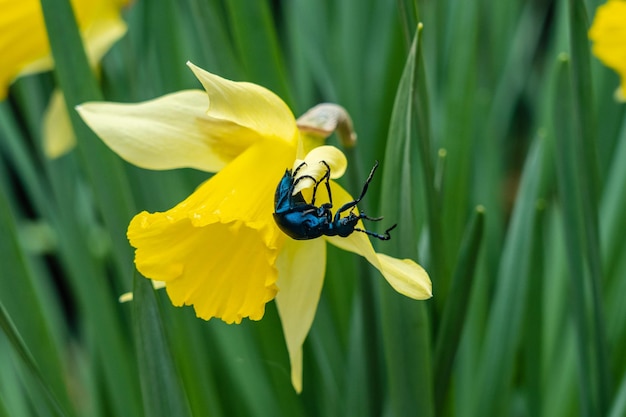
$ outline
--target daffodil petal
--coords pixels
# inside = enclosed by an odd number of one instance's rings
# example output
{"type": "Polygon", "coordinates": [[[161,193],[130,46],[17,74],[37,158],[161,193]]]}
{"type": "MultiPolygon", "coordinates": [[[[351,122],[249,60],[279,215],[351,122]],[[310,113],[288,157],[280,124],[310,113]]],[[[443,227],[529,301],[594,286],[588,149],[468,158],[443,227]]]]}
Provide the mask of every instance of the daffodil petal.
{"type": "Polygon", "coordinates": [[[126,24],[121,18],[118,13],[111,14],[111,16],[94,21],[91,25],[86,28],[83,34],[85,39],[87,54],[91,65],[95,66],[119,39],[124,36],[127,30],[126,24]]]}
{"type": "Polygon", "coordinates": [[[52,94],[50,100],[43,117],[43,146],[45,155],[50,158],[56,158],[62,156],[73,148],[76,141],[67,110],[65,100],[63,94],[60,90],[55,89],[52,94]]]}
{"type": "Polygon", "coordinates": [[[16,1],[12,0],[0,0],[0,34],[0,54],[3,62],[0,66],[0,100],[6,97],[8,85],[28,64],[50,53],[39,1],[31,0],[16,1]]]}
{"type": "MultiPolygon", "coordinates": [[[[432,297],[432,285],[429,276],[423,268],[413,261],[409,259],[400,260],[386,255],[375,252],[367,235],[359,232],[355,232],[345,238],[334,236],[325,238],[332,244],[344,250],[359,254],[367,259],[373,266],[377,268],[393,288],[398,292],[410,298],[421,300],[432,297]]],[[[346,191],[337,184],[332,181],[331,186],[335,207],[338,207],[354,199],[346,191]]],[[[361,221],[358,228],[364,228],[361,221]]]]}
{"type": "Polygon", "coordinates": [[[291,381],[294,388],[299,394],[302,390],[302,347],[313,322],[321,293],[324,279],[326,254],[326,244],[324,240],[318,239],[307,241],[297,241],[287,238],[278,257],[276,265],[278,269],[278,283],[279,291],[276,297],[276,303],[281,321],[291,364],[291,381]]]}
{"type": "Polygon", "coordinates": [[[128,229],[128,239],[135,249],[135,265],[145,277],[165,282],[168,295],[175,306],[193,305],[197,315],[206,320],[216,316],[228,323],[239,323],[245,316],[257,321],[263,316],[265,304],[275,296],[277,273],[275,263],[279,247],[285,237],[278,231],[272,216],[274,190],[282,175],[281,167],[293,159],[296,149],[278,141],[262,141],[254,144],[225,168],[203,184],[183,202],[163,213],[139,213],[131,222],[128,229]]]}
{"type": "Polygon", "coordinates": [[[77,107],[77,111],[93,131],[114,151],[124,159],[133,164],[147,169],[160,170],[188,167],[210,172],[218,171],[258,139],[254,132],[210,117],[205,113],[209,102],[206,93],[200,90],[187,90],[163,96],[156,99],[136,104],[97,102],[85,103],[77,107]]]}
{"type": "Polygon", "coordinates": [[[376,253],[382,268],[381,272],[390,285],[399,293],[413,299],[420,300],[428,299],[432,297],[432,284],[426,271],[420,265],[409,259],[398,259],[382,253],[376,253]]]}
{"type": "Polygon", "coordinates": [[[213,118],[239,126],[255,132],[261,137],[271,139],[277,139],[289,142],[295,146],[298,136],[298,132],[295,119],[290,109],[277,95],[263,87],[252,83],[231,81],[208,72],[189,62],[187,64],[202,84],[209,95],[210,103],[208,112],[213,118]]]}
{"type": "Polygon", "coordinates": [[[615,95],[618,99],[626,97],[626,1],[618,0],[609,0],[608,2],[598,7],[596,13],[593,23],[589,31],[589,37],[593,42],[592,51],[605,65],[615,70],[621,76],[621,92],[615,95]]]}
{"type": "MultiPolygon", "coordinates": [[[[52,69],[52,60],[40,2],[36,0],[0,0],[0,34],[0,55],[3,61],[0,67],[0,101],[6,97],[8,86],[16,77],[52,69]]],[[[125,2],[110,0],[73,0],[72,5],[92,63],[96,62],[125,31],[126,27],[120,16],[119,11],[125,2]]]]}
{"type": "MultiPolygon", "coordinates": [[[[308,153],[303,160],[297,158],[293,166],[294,171],[304,162],[305,164],[298,171],[297,177],[308,176],[319,179],[326,173],[327,169],[322,161],[329,165],[330,171],[330,178],[339,178],[344,174],[347,167],[347,160],[344,154],[337,148],[333,146],[325,145],[314,148],[308,153]]],[[[295,195],[302,190],[313,185],[313,181],[309,180],[304,180],[298,182],[294,188],[293,194],[295,195]]]]}

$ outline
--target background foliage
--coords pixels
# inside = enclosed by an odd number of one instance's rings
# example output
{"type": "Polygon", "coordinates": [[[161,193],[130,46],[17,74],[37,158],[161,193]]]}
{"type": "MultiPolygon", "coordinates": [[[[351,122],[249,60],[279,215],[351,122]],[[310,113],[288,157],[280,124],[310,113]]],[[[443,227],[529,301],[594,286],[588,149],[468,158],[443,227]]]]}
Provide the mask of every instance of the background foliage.
{"type": "Polygon", "coordinates": [[[0,416],[413,416],[626,416],[626,282],[626,128],[623,108],[612,99],[619,78],[590,55],[586,32],[598,2],[570,0],[487,2],[386,0],[293,1],[137,0],[124,12],[130,30],[104,59],[96,78],[83,62],[66,0],[42,0],[56,61],[56,72],[18,79],[0,110],[0,416]],[[133,102],[200,85],[185,65],[186,60],[225,77],[262,84],[283,97],[297,116],[321,101],[340,103],[351,113],[360,143],[349,155],[351,169],[344,181],[348,190],[356,190],[375,159],[383,161],[383,175],[373,183],[367,198],[368,212],[381,213],[401,224],[392,241],[378,245],[381,251],[418,260],[431,273],[435,298],[426,302],[411,301],[392,291],[378,274],[354,256],[329,247],[327,277],[314,325],[305,345],[304,392],[297,396],[290,385],[287,353],[274,303],[270,303],[263,321],[230,326],[196,319],[191,308],[175,308],[143,279],[133,277],[132,251],[125,238],[126,224],[138,210],[166,210],[188,195],[207,176],[191,170],[152,172],[130,166],[113,154],[76,118],[78,149],[54,161],[42,155],[41,118],[54,84],[63,87],[69,106],[92,99],[133,102]],[[135,287],[136,301],[119,305],[117,296],[135,287]]]}

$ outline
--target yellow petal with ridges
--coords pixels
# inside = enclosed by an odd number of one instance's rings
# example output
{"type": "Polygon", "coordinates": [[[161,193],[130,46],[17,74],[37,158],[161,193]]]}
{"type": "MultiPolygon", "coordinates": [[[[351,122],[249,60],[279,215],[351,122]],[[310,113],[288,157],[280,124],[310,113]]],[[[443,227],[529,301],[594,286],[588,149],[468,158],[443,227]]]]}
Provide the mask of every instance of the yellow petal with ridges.
{"type": "Polygon", "coordinates": [[[210,172],[216,172],[260,138],[253,131],[231,123],[213,118],[206,114],[209,102],[206,92],[199,90],[187,90],[163,96],[156,99],[135,104],[100,102],[85,103],[77,107],[77,111],[93,131],[115,152],[124,159],[133,164],[146,169],[161,170],[188,167],[210,172]]]}
{"type": "Polygon", "coordinates": [[[258,85],[246,82],[236,82],[228,80],[206,71],[189,62],[187,64],[202,84],[209,95],[210,103],[208,113],[215,119],[226,121],[256,132],[258,136],[266,138],[283,140],[291,143],[294,147],[298,138],[298,131],[295,119],[289,107],[275,94],[269,90],[258,85]]]}
{"type": "Polygon", "coordinates": [[[136,248],[135,263],[138,270],[146,277],[165,282],[168,295],[174,305],[193,305],[197,315],[206,320],[216,316],[228,323],[239,323],[245,316],[258,321],[262,316],[265,304],[275,296],[277,273],[274,264],[284,237],[278,230],[272,217],[274,190],[284,171],[282,167],[292,162],[296,149],[281,141],[264,140],[254,144],[225,168],[203,184],[183,202],[163,213],[141,213],[132,220],[128,230],[128,237],[132,246],[136,248]]]}
{"type": "MultiPolygon", "coordinates": [[[[410,298],[421,300],[432,297],[432,285],[429,276],[423,268],[410,259],[399,259],[375,252],[367,235],[356,231],[346,238],[334,236],[325,238],[332,244],[344,250],[359,254],[367,259],[373,266],[377,268],[393,288],[398,292],[410,298]]],[[[333,197],[334,207],[337,208],[353,199],[346,191],[337,184],[332,181],[331,188],[333,197]]],[[[362,229],[366,227],[360,221],[358,227],[362,229]]],[[[355,208],[355,213],[359,211],[355,208]]]]}
{"type": "Polygon", "coordinates": [[[290,360],[291,370],[291,383],[298,394],[302,391],[302,347],[313,322],[322,289],[326,263],[326,242],[322,239],[315,239],[307,241],[298,241],[291,239],[286,239],[277,260],[279,292],[276,297],[276,304],[282,325],[290,360]]]}
{"type": "Polygon", "coordinates": [[[606,3],[598,7],[596,13],[593,23],[589,31],[589,37],[593,42],[592,52],[607,66],[615,70],[621,76],[621,86],[620,91],[615,96],[622,101],[626,98],[626,1],[620,0],[610,0],[606,3]]]}
{"type": "Polygon", "coordinates": [[[277,274],[274,264],[277,253],[276,248],[269,248],[258,230],[250,227],[243,222],[215,223],[202,227],[195,227],[189,218],[176,219],[165,213],[150,214],[143,212],[135,217],[129,227],[128,236],[132,245],[136,247],[135,262],[138,270],[147,277],[166,282],[166,291],[174,306],[193,305],[197,316],[206,320],[216,316],[227,323],[240,323],[243,318],[258,320],[262,318],[266,303],[275,297],[277,289],[275,284],[277,274]]]}

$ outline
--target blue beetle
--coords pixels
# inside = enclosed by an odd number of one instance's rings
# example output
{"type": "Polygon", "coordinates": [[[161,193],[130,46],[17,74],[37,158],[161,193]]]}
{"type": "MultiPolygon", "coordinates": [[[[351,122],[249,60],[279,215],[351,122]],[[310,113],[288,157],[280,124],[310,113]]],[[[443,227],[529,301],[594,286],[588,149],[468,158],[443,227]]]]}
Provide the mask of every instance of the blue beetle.
{"type": "Polygon", "coordinates": [[[324,161],[319,161],[326,166],[326,173],[318,180],[308,174],[297,177],[299,171],[306,163],[300,164],[293,172],[288,168],[277,186],[275,194],[275,210],[273,214],[275,222],[284,233],[296,240],[304,240],[313,239],[324,235],[346,237],[355,231],[364,233],[382,240],[390,240],[389,232],[398,225],[394,225],[381,234],[376,233],[355,227],[359,220],[364,219],[372,221],[380,221],[383,217],[375,218],[368,217],[362,212],[355,214],[352,210],[362,199],[366,193],[370,182],[378,166],[377,160],[369,175],[358,198],[345,204],[337,210],[333,217],[332,210],[332,196],[329,182],[330,176],[330,166],[324,161]],[[314,184],[311,203],[307,203],[300,191],[293,196],[293,191],[298,182],[306,178],[312,180],[314,184]],[[315,202],[318,187],[323,181],[328,192],[329,202],[316,207],[315,202]],[[341,217],[342,213],[350,210],[347,216],[341,217]]]}

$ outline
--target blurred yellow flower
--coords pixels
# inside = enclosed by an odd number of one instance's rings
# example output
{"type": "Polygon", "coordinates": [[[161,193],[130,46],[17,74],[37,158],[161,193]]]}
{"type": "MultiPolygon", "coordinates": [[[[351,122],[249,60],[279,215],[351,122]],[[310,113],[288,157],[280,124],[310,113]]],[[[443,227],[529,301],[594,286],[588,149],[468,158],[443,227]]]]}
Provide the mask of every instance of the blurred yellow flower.
{"type": "Polygon", "coordinates": [[[589,32],[589,37],[593,42],[592,52],[607,66],[611,68],[617,72],[621,78],[620,86],[616,92],[616,98],[621,101],[626,101],[626,1],[622,0],[611,0],[597,8],[595,17],[589,32]]]}
{"type": "MultiPolygon", "coordinates": [[[[18,77],[45,71],[52,69],[53,62],[42,12],[39,0],[0,0],[0,54],[2,61],[0,68],[0,101],[7,97],[9,85],[18,77]]],[[[126,26],[120,15],[120,9],[129,1],[125,0],[72,0],[71,2],[89,59],[92,65],[96,64],[119,38],[125,34],[126,26]]],[[[52,157],[58,156],[68,151],[74,145],[74,137],[65,108],[65,103],[61,93],[55,90],[45,115],[44,142],[46,153],[52,157]]]]}
{"type": "MultiPolygon", "coordinates": [[[[431,282],[426,272],[413,261],[397,259],[375,252],[366,234],[356,232],[346,238],[334,237],[301,241],[292,240],[279,230],[273,219],[275,189],[286,169],[298,164],[304,158],[310,168],[305,173],[319,178],[322,174],[320,159],[330,164],[332,179],[342,175],[347,165],[346,157],[336,148],[327,145],[305,150],[295,119],[286,104],[272,92],[254,84],[227,80],[188,64],[207,92],[195,90],[178,92],[138,104],[86,103],[78,107],[79,114],[107,145],[129,162],[148,169],[166,169],[189,167],[217,173],[183,201],[168,211],[153,213],[141,212],[133,218],[128,229],[128,238],[135,251],[135,266],[145,277],[164,282],[170,300],[176,306],[193,305],[197,316],[207,320],[216,317],[228,323],[239,323],[244,318],[261,320],[267,302],[275,297],[289,353],[293,386],[299,392],[302,387],[302,346],[313,321],[320,295],[325,271],[326,241],[367,258],[398,292],[415,299],[431,298],[431,282]]],[[[333,201],[337,207],[354,199],[335,182],[331,181],[333,201]]]]}

